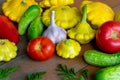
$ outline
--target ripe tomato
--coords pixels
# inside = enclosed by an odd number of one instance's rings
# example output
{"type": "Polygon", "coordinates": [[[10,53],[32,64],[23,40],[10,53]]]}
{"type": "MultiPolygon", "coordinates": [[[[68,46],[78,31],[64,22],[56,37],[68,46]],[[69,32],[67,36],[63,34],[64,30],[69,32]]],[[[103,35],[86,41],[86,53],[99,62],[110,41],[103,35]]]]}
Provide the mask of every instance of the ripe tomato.
{"type": "Polygon", "coordinates": [[[109,21],[105,23],[104,23],[98,30],[96,34],[96,42],[98,47],[103,51],[109,53],[114,53],[120,51],[120,22],[113,21],[109,21]]]}
{"type": "Polygon", "coordinates": [[[54,53],[55,49],[54,43],[48,38],[43,36],[40,36],[40,37],[33,39],[28,43],[27,48],[27,52],[30,57],[35,60],[41,60],[39,61],[43,60],[46,60],[50,58],[51,58],[54,53]]]}

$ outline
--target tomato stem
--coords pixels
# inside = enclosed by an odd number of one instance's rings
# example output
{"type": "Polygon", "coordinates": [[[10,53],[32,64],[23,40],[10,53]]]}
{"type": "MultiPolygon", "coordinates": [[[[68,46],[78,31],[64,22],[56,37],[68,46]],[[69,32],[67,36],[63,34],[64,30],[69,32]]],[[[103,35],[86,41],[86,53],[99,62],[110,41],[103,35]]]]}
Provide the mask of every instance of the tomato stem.
{"type": "Polygon", "coordinates": [[[42,47],[43,46],[39,45],[38,48],[41,49],[42,47]]]}
{"type": "Polygon", "coordinates": [[[119,33],[114,31],[112,34],[112,38],[117,39],[118,39],[119,35],[117,34],[119,33]]]}

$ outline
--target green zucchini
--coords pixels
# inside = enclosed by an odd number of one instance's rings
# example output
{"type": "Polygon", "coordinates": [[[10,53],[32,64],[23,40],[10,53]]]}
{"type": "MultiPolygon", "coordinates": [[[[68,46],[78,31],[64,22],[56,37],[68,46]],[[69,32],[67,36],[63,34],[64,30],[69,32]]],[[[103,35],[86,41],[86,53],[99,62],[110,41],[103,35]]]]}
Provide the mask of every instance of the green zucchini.
{"type": "Polygon", "coordinates": [[[120,52],[115,53],[111,54],[104,53],[100,51],[94,50],[87,50],[86,52],[85,50],[84,57],[85,61],[89,64],[102,67],[114,66],[115,65],[120,64],[120,52]]]}

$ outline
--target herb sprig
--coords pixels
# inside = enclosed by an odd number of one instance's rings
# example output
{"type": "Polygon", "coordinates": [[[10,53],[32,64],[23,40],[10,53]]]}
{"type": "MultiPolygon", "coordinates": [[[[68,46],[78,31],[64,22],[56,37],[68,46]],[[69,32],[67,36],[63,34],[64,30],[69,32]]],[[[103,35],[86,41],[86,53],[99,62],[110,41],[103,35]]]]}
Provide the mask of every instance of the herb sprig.
{"type": "Polygon", "coordinates": [[[20,66],[17,66],[13,67],[4,69],[0,68],[0,79],[8,77],[10,73],[11,74],[13,72],[15,72],[19,67],[20,66]]]}
{"type": "Polygon", "coordinates": [[[81,72],[81,76],[77,76],[74,68],[67,69],[69,68],[65,65],[59,64],[58,65],[56,70],[60,73],[57,74],[64,77],[64,80],[76,79],[77,80],[88,80],[88,70],[82,70],[81,72]]]}
{"type": "Polygon", "coordinates": [[[30,80],[41,80],[43,76],[46,72],[35,72],[37,73],[28,74],[27,79],[30,80]]]}

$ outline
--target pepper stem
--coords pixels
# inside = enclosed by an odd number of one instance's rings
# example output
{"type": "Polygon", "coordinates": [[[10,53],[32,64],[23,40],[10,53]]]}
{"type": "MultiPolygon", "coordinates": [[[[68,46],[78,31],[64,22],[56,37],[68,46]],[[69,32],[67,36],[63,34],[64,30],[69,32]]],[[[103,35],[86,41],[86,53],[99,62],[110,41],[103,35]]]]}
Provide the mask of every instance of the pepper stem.
{"type": "Polygon", "coordinates": [[[83,14],[81,23],[86,23],[87,21],[87,4],[85,4],[82,9],[83,14]]]}

